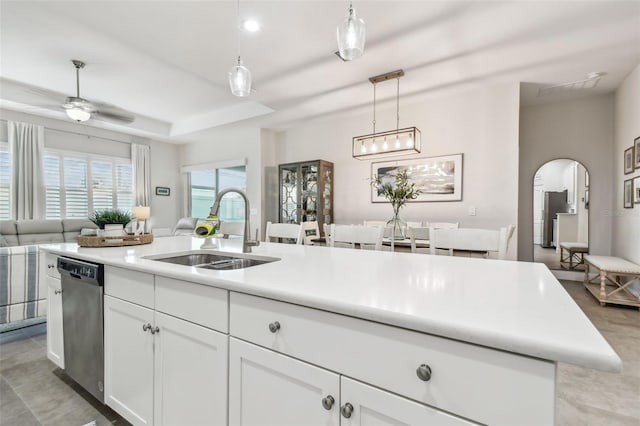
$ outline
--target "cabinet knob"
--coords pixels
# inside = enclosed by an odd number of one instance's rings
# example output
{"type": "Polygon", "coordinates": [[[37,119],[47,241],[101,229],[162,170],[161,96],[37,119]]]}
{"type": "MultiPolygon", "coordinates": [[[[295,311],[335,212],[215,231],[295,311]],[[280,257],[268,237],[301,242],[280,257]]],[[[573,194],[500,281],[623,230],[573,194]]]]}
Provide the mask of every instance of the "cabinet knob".
{"type": "Polygon", "coordinates": [[[323,407],[327,410],[331,410],[335,402],[335,400],[332,395],[327,395],[326,397],[322,399],[322,403],[323,407]]]}
{"type": "Polygon", "coordinates": [[[269,328],[270,332],[275,333],[279,331],[281,327],[280,323],[277,321],[276,321],[269,324],[269,328]]]}
{"type": "Polygon", "coordinates": [[[158,326],[154,327],[156,328],[151,328],[150,332],[152,333],[150,334],[156,335],[154,334],[159,333],[160,330],[158,326]]]}
{"type": "Polygon", "coordinates": [[[55,289],[54,292],[54,294],[61,294],[62,292],[62,290],[60,289],[55,289]]]}
{"type": "Polygon", "coordinates": [[[346,404],[342,406],[341,411],[342,416],[346,418],[350,418],[353,412],[354,408],[351,403],[346,403],[346,404]]]}
{"type": "Polygon", "coordinates": [[[150,323],[147,323],[142,326],[143,331],[146,332],[150,330],[151,330],[152,327],[150,323]]]}
{"type": "Polygon", "coordinates": [[[419,379],[423,381],[430,381],[432,372],[430,367],[426,364],[422,364],[417,368],[416,373],[419,379]]]}

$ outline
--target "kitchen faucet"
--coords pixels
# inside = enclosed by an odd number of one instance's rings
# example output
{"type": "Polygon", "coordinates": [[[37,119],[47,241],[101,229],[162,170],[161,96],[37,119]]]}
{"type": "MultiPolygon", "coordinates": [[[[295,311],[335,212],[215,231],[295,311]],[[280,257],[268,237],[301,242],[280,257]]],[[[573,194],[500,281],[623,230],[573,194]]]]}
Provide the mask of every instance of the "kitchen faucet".
{"type": "Polygon", "coordinates": [[[249,201],[245,193],[239,189],[229,188],[218,193],[214,203],[210,210],[210,216],[217,216],[220,207],[220,203],[223,196],[231,192],[239,194],[244,199],[245,207],[245,216],[244,220],[245,222],[243,240],[243,253],[251,253],[251,246],[258,246],[260,242],[257,237],[257,229],[256,232],[256,240],[249,240],[250,228],[250,223],[249,219],[250,213],[250,208],[249,201]]]}

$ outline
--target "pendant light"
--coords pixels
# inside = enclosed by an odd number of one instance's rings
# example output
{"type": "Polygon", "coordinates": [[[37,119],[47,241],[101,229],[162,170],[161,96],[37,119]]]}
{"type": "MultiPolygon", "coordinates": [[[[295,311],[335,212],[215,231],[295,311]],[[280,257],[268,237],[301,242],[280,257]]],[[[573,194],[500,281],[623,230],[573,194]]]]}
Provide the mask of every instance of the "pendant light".
{"type": "Polygon", "coordinates": [[[399,127],[400,120],[399,107],[400,85],[400,78],[405,74],[403,70],[397,70],[388,73],[368,78],[373,85],[373,119],[372,121],[373,133],[352,138],[352,154],[353,158],[361,160],[371,158],[379,158],[391,156],[414,154],[421,152],[421,131],[415,127],[403,128],[399,127]],[[396,79],[396,126],[395,130],[380,132],[376,132],[376,87],[378,83],[387,81],[396,79]],[[382,140],[382,144],[379,146],[378,141],[382,140]]]}
{"type": "Polygon", "coordinates": [[[337,37],[339,54],[343,60],[350,61],[362,56],[365,44],[365,24],[363,20],[357,17],[351,1],[349,4],[349,15],[337,28],[337,37]]]}
{"type": "Polygon", "coordinates": [[[236,65],[232,67],[229,73],[229,82],[231,91],[234,96],[243,97],[249,96],[251,91],[251,73],[249,69],[243,65],[240,53],[240,9],[239,0],[237,2],[237,47],[238,53],[236,65]]]}

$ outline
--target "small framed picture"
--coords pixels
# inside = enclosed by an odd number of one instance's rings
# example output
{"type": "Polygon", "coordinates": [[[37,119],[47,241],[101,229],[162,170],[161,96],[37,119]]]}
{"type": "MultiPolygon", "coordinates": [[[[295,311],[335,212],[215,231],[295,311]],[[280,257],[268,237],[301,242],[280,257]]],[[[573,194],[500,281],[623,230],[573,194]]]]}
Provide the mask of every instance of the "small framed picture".
{"type": "Polygon", "coordinates": [[[585,187],[589,188],[589,173],[586,169],[585,172],[585,187]]]}
{"type": "Polygon", "coordinates": [[[623,198],[623,207],[626,208],[633,208],[633,179],[629,179],[624,181],[623,198]]]}
{"type": "Polygon", "coordinates": [[[634,141],[634,165],[635,169],[640,169],[640,137],[637,137],[634,141]]]}
{"type": "Polygon", "coordinates": [[[628,174],[633,173],[634,169],[634,147],[632,146],[624,151],[624,174],[628,174]]]}
{"type": "Polygon", "coordinates": [[[155,194],[159,196],[170,196],[170,188],[166,187],[155,187],[155,194]]]}
{"type": "Polygon", "coordinates": [[[585,189],[584,198],[584,206],[587,211],[589,208],[589,189],[585,189]]]}
{"type": "Polygon", "coordinates": [[[636,204],[640,205],[640,176],[633,179],[633,201],[634,205],[636,204]]]}

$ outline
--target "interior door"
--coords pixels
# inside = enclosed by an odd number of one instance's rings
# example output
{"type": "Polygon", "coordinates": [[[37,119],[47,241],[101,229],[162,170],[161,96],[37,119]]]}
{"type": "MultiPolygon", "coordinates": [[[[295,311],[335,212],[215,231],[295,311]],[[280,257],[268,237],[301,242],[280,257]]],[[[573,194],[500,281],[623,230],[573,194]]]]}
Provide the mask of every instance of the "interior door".
{"type": "Polygon", "coordinates": [[[229,410],[229,424],[247,426],[252,425],[271,426],[338,426],[340,421],[339,412],[339,375],[254,345],[230,337],[229,410]]]}

